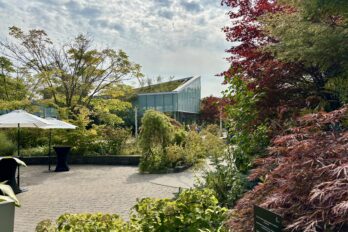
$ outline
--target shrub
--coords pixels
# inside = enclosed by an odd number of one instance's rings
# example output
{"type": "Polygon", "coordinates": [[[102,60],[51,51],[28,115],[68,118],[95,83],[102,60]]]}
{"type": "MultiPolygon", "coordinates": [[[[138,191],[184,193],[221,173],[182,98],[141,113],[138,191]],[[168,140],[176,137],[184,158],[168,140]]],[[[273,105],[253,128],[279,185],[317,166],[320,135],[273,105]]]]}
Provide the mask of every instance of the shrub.
{"type": "Polygon", "coordinates": [[[143,155],[140,162],[139,167],[140,172],[159,173],[165,172],[167,168],[171,166],[169,162],[168,161],[167,156],[163,154],[163,150],[158,147],[154,147],[156,148],[152,148],[152,150],[151,154],[143,154],[143,155]]]}
{"type": "Polygon", "coordinates": [[[124,128],[120,128],[106,127],[107,128],[103,128],[101,132],[102,134],[101,136],[106,142],[104,146],[106,153],[111,154],[120,155],[122,152],[126,143],[127,139],[131,136],[131,132],[128,130],[124,128]]]}
{"type": "Polygon", "coordinates": [[[218,201],[214,195],[213,191],[206,189],[192,189],[190,190],[185,190],[179,194],[177,199],[173,200],[165,199],[156,199],[146,198],[139,201],[134,207],[135,211],[132,216],[132,221],[137,223],[143,232],[158,231],[184,231],[188,232],[205,231],[224,231],[223,224],[226,214],[227,208],[222,208],[218,205],[218,201]]]}
{"type": "Polygon", "coordinates": [[[48,146],[37,146],[39,147],[26,148],[21,150],[21,155],[24,156],[28,157],[33,156],[47,156],[48,154],[48,146]]]}
{"type": "Polygon", "coordinates": [[[227,145],[226,144],[223,140],[216,136],[210,133],[206,133],[203,140],[204,147],[205,149],[206,157],[222,157],[225,153],[227,149],[227,145]]]}
{"type": "Polygon", "coordinates": [[[207,156],[202,137],[196,132],[192,131],[187,134],[187,135],[184,141],[185,158],[185,162],[190,165],[192,165],[198,162],[207,156]]]}
{"type": "Polygon", "coordinates": [[[69,231],[80,232],[111,231],[121,232],[126,231],[124,232],[131,231],[127,223],[122,220],[118,215],[114,214],[110,215],[111,214],[100,214],[102,213],[92,214],[87,213],[85,214],[63,214],[57,219],[56,224],[53,223],[49,220],[45,220],[39,223],[36,228],[36,232],[71,232],[69,231]]]}
{"type": "Polygon", "coordinates": [[[140,171],[147,171],[151,172],[160,170],[157,168],[163,169],[167,166],[166,147],[170,145],[173,139],[174,135],[174,128],[170,122],[169,117],[162,113],[154,110],[147,110],[144,115],[142,119],[142,124],[141,131],[139,137],[139,144],[142,150],[143,154],[140,165],[140,171]]]}
{"type": "Polygon", "coordinates": [[[208,169],[203,172],[203,182],[196,184],[200,187],[212,189],[216,194],[216,196],[222,206],[228,207],[230,208],[234,206],[236,202],[243,194],[247,188],[247,180],[246,176],[238,171],[234,165],[233,161],[228,161],[228,159],[232,158],[229,153],[225,153],[223,157],[212,157],[212,163],[213,169],[208,169]]]}
{"type": "Polygon", "coordinates": [[[341,109],[328,113],[321,112],[316,114],[310,114],[299,118],[297,126],[288,130],[288,134],[277,136],[272,141],[272,146],[268,148],[268,156],[255,160],[255,166],[248,178],[257,181],[262,180],[262,184],[257,185],[252,191],[246,193],[237,203],[229,223],[230,227],[235,231],[251,231],[253,226],[253,204],[260,205],[284,217],[284,223],[287,231],[348,231],[348,209],[347,205],[348,193],[348,158],[347,154],[348,130],[344,122],[347,118],[348,112],[348,106],[341,109]]]}
{"type": "Polygon", "coordinates": [[[179,193],[177,199],[159,199],[145,198],[141,200],[134,206],[130,221],[126,222],[121,219],[118,215],[100,214],[65,214],[61,216],[53,223],[49,220],[45,220],[39,223],[36,228],[36,232],[68,232],[72,231],[81,232],[107,231],[124,232],[172,232],[181,231],[185,232],[208,231],[227,231],[224,226],[224,221],[226,217],[227,209],[219,206],[213,191],[206,189],[190,189],[179,193]]]}
{"type": "Polygon", "coordinates": [[[144,153],[151,153],[151,148],[158,146],[163,149],[170,144],[173,138],[174,134],[174,128],[170,122],[169,117],[162,113],[151,109],[146,111],[142,119],[142,125],[141,130],[139,136],[139,143],[144,153]]]}
{"type": "Polygon", "coordinates": [[[0,135],[0,156],[9,156],[13,155],[14,152],[16,148],[16,145],[8,138],[6,134],[1,132],[0,135]]]}
{"type": "Polygon", "coordinates": [[[204,128],[203,133],[206,133],[207,132],[216,136],[220,136],[220,127],[218,125],[214,124],[209,124],[204,128]]]}
{"type": "Polygon", "coordinates": [[[174,134],[174,136],[173,143],[177,145],[182,145],[184,141],[187,136],[187,132],[182,129],[177,129],[174,134]]]}
{"type": "Polygon", "coordinates": [[[184,164],[185,160],[185,151],[183,147],[175,144],[173,145],[171,145],[166,148],[167,158],[170,163],[172,167],[175,167],[179,165],[184,164]]]}

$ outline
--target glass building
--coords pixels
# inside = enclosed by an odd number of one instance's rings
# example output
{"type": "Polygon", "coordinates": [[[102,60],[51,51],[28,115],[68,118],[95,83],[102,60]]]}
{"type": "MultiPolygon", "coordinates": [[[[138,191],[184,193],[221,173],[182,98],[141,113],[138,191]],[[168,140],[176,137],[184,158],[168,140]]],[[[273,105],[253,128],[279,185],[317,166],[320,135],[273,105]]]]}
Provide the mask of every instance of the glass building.
{"type": "Polygon", "coordinates": [[[200,109],[201,87],[201,77],[191,77],[177,80],[153,85],[146,87],[137,89],[137,96],[133,104],[137,107],[138,115],[140,118],[147,109],[154,109],[167,114],[173,118],[181,122],[190,123],[196,121],[200,109]]]}

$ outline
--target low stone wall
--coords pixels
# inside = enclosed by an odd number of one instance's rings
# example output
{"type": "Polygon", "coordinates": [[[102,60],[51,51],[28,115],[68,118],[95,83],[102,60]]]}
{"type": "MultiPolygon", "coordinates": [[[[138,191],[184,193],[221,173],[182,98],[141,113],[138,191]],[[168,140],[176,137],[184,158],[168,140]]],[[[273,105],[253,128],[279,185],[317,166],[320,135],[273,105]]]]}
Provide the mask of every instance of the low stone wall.
{"type": "MultiPolygon", "coordinates": [[[[68,164],[83,164],[104,165],[123,165],[138,166],[138,165],[140,161],[140,156],[135,155],[131,156],[83,156],[71,155],[68,159],[68,164]]],[[[48,160],[49,162],[48,156],[39,156],[35,157],[26,157],[20,158],[28,165],[48,165],[48,160]]],[[[56,157],[52,155],[51,160],[51,164],[55,164],[56,162],[56,157]]]]}

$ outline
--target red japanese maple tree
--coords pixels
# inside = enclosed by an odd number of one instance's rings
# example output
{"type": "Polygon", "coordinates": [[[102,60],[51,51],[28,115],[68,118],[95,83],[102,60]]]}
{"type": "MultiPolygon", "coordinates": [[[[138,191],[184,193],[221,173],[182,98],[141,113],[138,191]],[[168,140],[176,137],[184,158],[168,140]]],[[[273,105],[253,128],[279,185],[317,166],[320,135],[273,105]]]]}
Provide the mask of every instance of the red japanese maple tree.
{"type": "Polygon", "coordinates": [[[211,123],[218,123],[220,119],[220,115],[222,119],[226,119],[225,107],[229,102],[229,100],[225,98],[220,98],[212,96],[204,97],[201,101],[200,119],[202,122],[211,123]]]}
{"type": "Polygon", "coordinates": [[[347,124],[348,112],[348,106],[329,113],[322,112],[315,114],[309,114],[298,119],[296,127],[292,128],[286,133],[274,138],[267,157],[257,159],[255,163],[256,167],[249,176],[249,180],[262,180],[253,190],[246,193],[238,202],[228,224],[235,231],[252,231],[253,225],[253,204],[260,205],[283,216],[287,231],[335,231],[339,232],[348,231],[348,128],[347,124]]]}
{"type": "Polygon", "coordinates": [[[231,20],[232,25],[223,28],[227,40],[234,43],[232,47],[226,51],[231,55],[227,59],[231,64],[230,69],[222,74],[226,78],[232,78],[237,73],[248,81],[250,87],[257,92],[261,92],[265,93],[259,104],[261,116],[275,116],[278,111],[278,107],[287,106],[300,106],[305,104],[306,93],[301,79],[303,70],[299,64],[287,63],[280,62],[274,58],[272,54],[263,50],[264,46],[278,41],[269,36],[262,29],[258,18],[266,14],[275,13],[282,11],[290,11],[290,9],[283,6],[277,6],[276,1],[264,0],[222,0],[222,4],[227,5],[233,9],[228,13],[231,20]]]}

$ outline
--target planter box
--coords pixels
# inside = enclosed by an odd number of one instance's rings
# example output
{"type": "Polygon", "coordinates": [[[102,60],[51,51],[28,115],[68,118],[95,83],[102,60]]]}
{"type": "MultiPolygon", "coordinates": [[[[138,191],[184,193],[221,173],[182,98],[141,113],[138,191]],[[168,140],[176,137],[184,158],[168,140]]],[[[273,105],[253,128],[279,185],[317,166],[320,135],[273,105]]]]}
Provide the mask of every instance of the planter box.
{"type": "Polygon", "coordinates": [[[14,230],[14,220],[15,206],[14,202],[0,202],[0,226],[1,232],[13,232],[14,230]]]}

